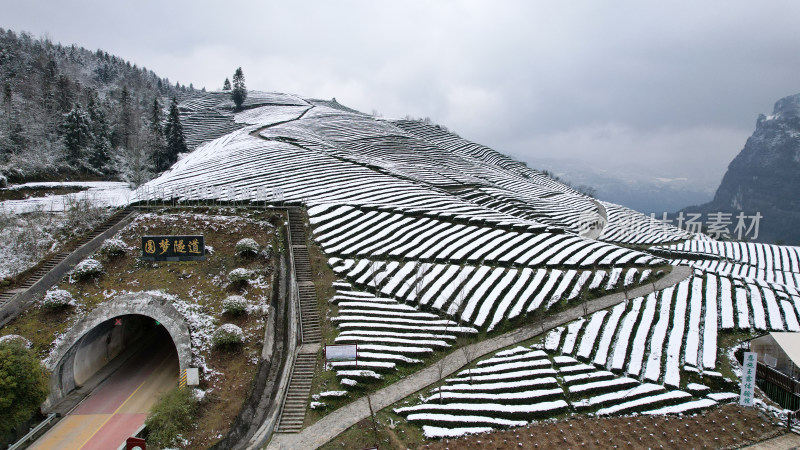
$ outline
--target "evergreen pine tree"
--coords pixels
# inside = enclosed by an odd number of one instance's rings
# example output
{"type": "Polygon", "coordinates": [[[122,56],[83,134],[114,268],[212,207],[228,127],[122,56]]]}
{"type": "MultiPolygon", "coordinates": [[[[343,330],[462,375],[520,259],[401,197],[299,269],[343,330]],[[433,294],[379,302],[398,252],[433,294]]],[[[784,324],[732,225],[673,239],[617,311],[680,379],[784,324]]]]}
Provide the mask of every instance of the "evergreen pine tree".
{"type": "Polygon", "coordinates": [[[228,91],[231,90],[231,84],[228,78],[226,78],[223,85],[223,89],[224,91],[228,91]]]}
{"type": "Polygon", "coordinates": [[[149,124],[149,130],[155,134],[163,136],[162,124],[163,120],[163,114],[162,107],[158,98],[159,97],[155,97],[151,109],[149,124]]]}
{"type": "Polygon", "coordinates": [[[183,153],[188,151],[186,144],[182,126],[180,122],[180,115],[179,115],[177,98],[173,97],[170,107],[164,131],[166,142],[166,149],[164,161],[160,161],[162,167],[155,167],[159,171],[164,171],[177,161],[179,153],[183,153]]]}
{"type": "Polygon", "coordinates": [[[131,138],[133,134],[134,122],[133,114],[134,114],[131,96],[126,86],[124,86],[119,99],[119,113],[116,132],[118,136],[117,144],[121,145],[126,149],[131,149],[131,138]]]}
{"type": "Polygon", "coordinates": [[[12,89],[10,83],[5,83],[4,88],[3,99],[4,109],[6,117],[7,129],[10,134],[12,119],[12,89]]]}
{"type": "Polygon", "coordinates": [[[55,98],[57,107],[59,112],[65,113],[70,111],[73,101],[73,94],[70,80],[65,74],[60,74],[56,80],[56,87],[55,98]]]}
{"type": "Polygon", "coordinates": [[[4,136],[0,133],[0,156],[5,157],[12,154],[16,154],[22,152],[28,146],[28,141],[25,130],[17,120],[12,120],[9,126],[8,133],[4,136]]]}
{"type": "Polygon", "coordinates": [[[75,103],[73,107],[69,112],[65,114],[60,128],[66,150],[66,159],[68,164],[74,168],[82,166],[85,150],[91,139],[91,135],[90,120],[87,114],[81,109],[80,104],[75,103]]]}
{"type": "Polygon", "coordinates": [[[151,110],[148,131],[148,142],[153,160],[153,166],[158,172],[169,166],[167,163],[166,146],[164,138],[164,128],[162,128],[163,118],[163,114],[162,107],[157,96],[153,102],[151,110]]]}
{"type": "Polygon", "coordinates": [[[240,66],[235,72],[233,79],[233,88],[231,93],[231,97],[235,104],[237,109],[240,109],[245,100],[247,96],[247,90],[245,84],[245,79],[244,74],[240,66]]]}
{"type": "Polygon", "coordinates": [[[90,124],[92,145],[89,160],[90,165],[95,169],[101,172],[108,172],[108,165],[110,161],[110,155],[111,147],[109,127],[104,113],[97,101],[95,92],[90,92],[87,107],[90,124]]]}

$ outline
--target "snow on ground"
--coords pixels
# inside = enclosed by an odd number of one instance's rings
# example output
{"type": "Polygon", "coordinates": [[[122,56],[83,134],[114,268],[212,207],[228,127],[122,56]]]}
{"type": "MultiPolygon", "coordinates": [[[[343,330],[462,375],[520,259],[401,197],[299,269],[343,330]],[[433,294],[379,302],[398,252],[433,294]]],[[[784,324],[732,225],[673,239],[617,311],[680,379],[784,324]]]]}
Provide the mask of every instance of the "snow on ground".
{"type": "Polygon", "coordinates": [[[309,106],[280,105],[282,106],[267,106],[252,108],[235,114],[234,119],[235,123],[250,125],[268,126],[297,119],[311,107],[309,106]]]}
{"type": "Polygon", "coordinates": [[[674,287],[669,287],[660,293],[660,308],[658,322],[654,325],[653,332],[650,343],[644,376],[645,380],[658,381],[661,376],[661,365],[665,338],[666,338],[670,317],[671,303],[674,291],[674,287]]]}
{"type": "Polygon", "coordinates": [[[588,359],[595,347],[595,342],[601,327],[603,324],[607,311],[599,311],[591,316],[589,323],[586,327],[577,353],[580,358],[588,359]]]}
{"type": "Polygon", "coordinates": [[[751,331],[749,313],[753,310],[755,329],[780,330],[800,330],[797,306],[795,291],[785,285],[754,279],[721,277],[714,273],[696,270],[694,276],[660,292],[657,297],[650,295],[645,302],[640,298],[616,306],[610,310],[611,314],[597,331],[590,325],[600,323],[600,311],[591,316],[588,327],[584,319],[579,319],[550,332],[544,342],[544,349],[557,351],[567,355],[576,355],[580,360],[591,361],[599,367],[607,367],[614,370],[625,370],[630,375],[643,380],[658,382],[674,387],[681,386],[682,372],[690,371],[708,376],[720,376],[717,357],[719,330],[736,327],[751,331]],[[614,347],[610,362],[605,352],[608,347],[614,347]],[[615,340],[613,345],[608,345],[612,335],[615,340]],[[567,337],[562,340],[564,329],[567,337]],[[602,336],[598,343],[597,334],[602,336]]]}
{"type": "Polygon", "coordinates": [[[561,340],[561,337],[564,331],[564,327],[557,327],[550,331],[547,335],[544,346],[545,350],[556,350],[558,347],[561,340]]]}
{"type": "MultiPolygon", "coordinates": [[[[437,315],[421,311],[412,306],[398,302],[394,299],[378,297],[366,292],[354,291],[351,285],[338,280],[334,285],[336,292],[331,302],[338,306],[338,315],[329,318],[339,331],[334,343],[341,344],[358,344],[358,362],[339,362],[331,363],[331,368],[335,370],[340,378],[377,378],[371,374],[379,375],[376,371],[395,371],[398,365],[419,363],[436,349],[449,348],[459,335],[478,333],[474,328],[464,327],[450,320],[440,319],[437,315]],[[362,367],[368,375],[359,374],[362,367]]],[[[347,390],[349,386],[345,383],[341,383],[343,392],[347,390]]],[[[349,270],[360,271],[365,269],[353,268],[349,270]]]]}
{"type": "MultiPolygon", "coordinates": [[[[640,297],[553,330],[542,345],[553,355],[517,349],[496,355],[446,381],[440,405],[433,394],[407,418],[420,423],[429,435],[451,436],[553,416],[580,408],[589,412],[689,412],[713,403],[714,397],[699,399],[679,389],[685,369],[716,369],[718,329],[798,329],[800,254],[797,248],[747,243],[725,243],[686,232],[617,205],[603,203],[608,219],[597,241],[576,236],[586,217],[599,217],[596,202],[494,151],[420,122],[378,120],[350,110],[333,101],[304,100],[291,96],[261,93],[253,95],[247,110],[237,114],[234,121],[248,126],[205,144],[137,192],[138,198],[219,201],[286,201],[308,207],[312,238],[326,252],[334,271],[354,284],[336,283],[338,314],[330,319],[339,331],[336,342],[358,343],[365,369],[353,370],[348,364],[338,364],[343,391],[375,379],[403,364],[418,364],[438,349],[450,348],[460,335],[475,335],[486,324],[490,331],[526,313],[547,314],[546,308],[611,290],[652,279],[650,266],[667,263],[647,253],[611,244],[658,245],[678,263],[698,269],[694,279],[644,299],[640,297]],[[560,405],[550,399],[532,403],[539,393],[560,390],[581,394],[560,405]],[[465,325],[455,322],[460,319],[475,321],[465,325]],[[609,371],[630,373],[623,378],[609,371]]],[[[95,195],[114,205],[125,204],[132,193],[120,184],[94,185],[77,195],[95,195]]],[[[7,211],[61,208],[75,197],[53,196],[40,200],[0,204],[7,211]]]]}
{"type": "Polygon", "coordinates": [[[642,364],[645,354],[648,350],[647,345],[647,337],[655,316],[657,301],[655,293],[651,293],[647,297],[644,310],[641,318],[637,326],[636,334],[633,340],[632,344],[627,373],[636,376],[640,376],[642,364]]]}
{"type": "Polygon", "coordinates": [[[17,190],[67,187],[72,188],[87,188],[82,191],[74,193],[33,198],[22,200],[8,200],[0,202],[0,211],[17,214],[40,211],[45,212],[62,212],[78,201],[89,201],[98,206],[111,207],[118,207],[127,205],[133,195],[128,183],[120,182],[37,182],[14,185],[8,188],[17,190]]]}
{"type": "MultiPolygon", "coordinates": [[[[717,404],[713,397],[698,398],[682,390],[667,390],[664,386],[652,383],[642,383],[633,378],[618,376],[610,372],[596,369],[593,365],[578,363],[575,358],[519,347],[499,352],[478,364],[480,368],[464,370],[456,376],[446,379],[443,386],[431,389],[414,404],[397,407],[393,410],[411,421],[436,430],[437,436],[456,436],[486,427],[495,428],[519,426],[512,421],[528,422],[546,419],[570,412],[592,413],[602,415],[643,412],[666,414],[691,411],[717,404]],[[518,370],[533,362],[532,367],[545,367],[541,369],[518,370]],[[469,379],[467,372],[471,372],[475,375],[469,379]]],[[[591,318],[587,327],[593,327],[592,321],[601,319],[591,318]]]]}
{"type": "Polygon", "coordinates": [[[0,266],[0,279],[13,276],[35,265],[48,253],[56,251],[63,246],[60,238],[85,231],[101,222],[110,212],[104,207],[123,205],[127,202],[127,195],[130,191],[125,183],[94,182],[66,182],[62,183],[30,183],[12,186],[10,190],[49,189],[63,187],[89,188],[80,192],[62,195],[53,195],[22,200],[11,200],[0,202],[0,258],[3,262],[0,266]]]}

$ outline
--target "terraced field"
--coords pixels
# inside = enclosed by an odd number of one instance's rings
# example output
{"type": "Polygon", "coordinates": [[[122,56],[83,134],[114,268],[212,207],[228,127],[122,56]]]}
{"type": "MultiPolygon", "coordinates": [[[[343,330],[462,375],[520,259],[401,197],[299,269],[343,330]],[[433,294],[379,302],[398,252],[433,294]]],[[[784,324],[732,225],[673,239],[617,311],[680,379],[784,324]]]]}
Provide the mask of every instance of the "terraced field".
{"type": "Polygon", "coordinates": [[[336,344],[358,344],[358,360],[351,362],[346,361],[329,363],[336,372],[344,391],[355,387],[359,381],[382,378],[381,372],[394,371],[398,365],[413,365],[422,363],[423,359],[431,355],[434,351],[452,347],[458,336],[476,334],[476,328],[460,325],[452,320],[442,319],[435,314],[427,313],[389,298],[376,297],[367,293],[352,290],[349,284],[340,282],[335,285],[337,293],[330,301],[338,307],[338,314],[330,319],[340,332],[335,340],[336,344]]]}
{"type": "Polygon", "coordinates": [[[136,191],[134,201],[164,200],[192,203],[295,204],[307,208],[311,240],[320,248],[337,277],[330,318],[336,332],[327,343],[359,344],[359,361],[332,363],[338,382],[318,398],[349,391],[356,398],[364,387],[403,366],[424,368],[436,352],[453,350],[459,342],[489,336],[608,293],[625,293],[626,301],[545,332],[539,347],[513,346],[462,370],[415,402],[394,406],[395,411],[433,437],[449,436],[571,414],[666,414],[694,411],[728,401],[737,382],[722,374],[736,373],[720,338],[741,339],[751,333],[769,330],[800,331],[800,249],[794,247],[722,242],[701,234],[692,234],[621,206],[595,200],[489,148],[468,141],[440,127],[410,120],[384,120],[354,111],[336,102],[261,92],[249,98],[244,111],[234,113],[221,94],[211,94],[181,105],[185,116],[198,118],[187,127],[198,148],[167,172],[136,191]],[[693,267],[694,276],[644,297],[627,298],[627,290],[652,283],[678,264],[693,267]]]}
{"type": "Polygon", "coordinates": [[[398,407],[393,410],[411,422],[421,424],[427,437],[450,437],[486,431],[499,427],[523,426],[533,420],[540,420],[568,413],[605,415],[638,413],[643,414],[671,414],[692,412],[738,398],[736,394],[710,394],[707,389],[698,388],[693,392],[670,390],[659,384],[643,382],[586,364],[568,356],[560,356],[541,350],[521,346],[499,352],[450,378],[440,386],[430,390],[418,404],[398,407]]]}

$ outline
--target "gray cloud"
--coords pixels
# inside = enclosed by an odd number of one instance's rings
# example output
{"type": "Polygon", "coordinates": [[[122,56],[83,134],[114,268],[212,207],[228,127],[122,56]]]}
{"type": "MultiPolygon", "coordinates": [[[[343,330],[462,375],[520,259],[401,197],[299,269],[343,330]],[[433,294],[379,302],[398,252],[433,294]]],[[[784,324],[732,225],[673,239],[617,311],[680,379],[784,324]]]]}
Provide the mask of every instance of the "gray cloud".
{"type": "Polygon", "coordinates": [[[770,111],[777,98],[799,92],[800,46],[795,23],[800,14],[800,3],[772,1],[644,2],[415,1],[403,2],[340,1],[282,2],[99,2],[2,1],[2,27],[39,33],[47,32],[54,40],[107,50],[152,69],[171,80],[214,89],[239,66],[243,66],[250,89],[276,90],[326,98],[335,97],[344,104],[368,112],[375,109],[387,116],[428,116],[468,138],[523,159],[546,156],[578,158],[614,172],[629,167],[647,167],[655,176],[676,177],[683,170],[691,180],[718,179],[753,129],[757,113],[770,111]]]}

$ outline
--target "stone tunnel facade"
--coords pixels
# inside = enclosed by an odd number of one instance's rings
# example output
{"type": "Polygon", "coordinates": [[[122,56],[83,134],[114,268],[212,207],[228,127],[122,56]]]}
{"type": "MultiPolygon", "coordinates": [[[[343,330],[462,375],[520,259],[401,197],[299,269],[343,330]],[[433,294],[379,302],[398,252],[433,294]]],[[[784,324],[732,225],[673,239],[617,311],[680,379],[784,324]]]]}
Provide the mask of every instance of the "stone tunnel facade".
{"type": "Polygon", "coordinates": [[[125,350],[131,342],[144,337],[136,320],[125,321],[125,326],[115,326],[114,319],[126,316],[133,316],[157,320],[169,334],[176,348],[181,372],[191,366],[192,352],[189,327],[183,315],[174,308],[170,299],[159,292],[151,291],[121,294],[97,307],[63,336],[46,362],[47,368],[51,371],[50,384],[50,394],[42,409],[46,411],[75,389],[79,387],[108,362],[125,350]]]}

